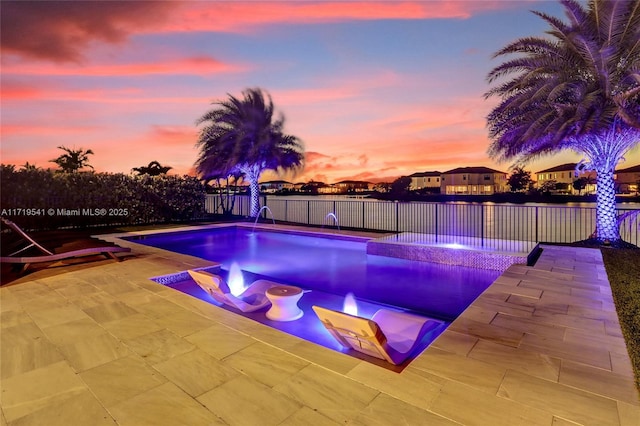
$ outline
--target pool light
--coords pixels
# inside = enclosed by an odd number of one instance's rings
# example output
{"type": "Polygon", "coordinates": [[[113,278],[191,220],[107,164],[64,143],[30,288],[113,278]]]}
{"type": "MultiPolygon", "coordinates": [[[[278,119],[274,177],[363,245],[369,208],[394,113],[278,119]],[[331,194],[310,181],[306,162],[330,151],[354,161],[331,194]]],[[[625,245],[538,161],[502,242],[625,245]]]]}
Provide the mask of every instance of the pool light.
{"type": "Polygon", "coordinates": [[[467,248],[466,246],[458,243],[449,243],[447,244],[443,244],[442,246],[447,248],[456,249],[462,249],[467,248]]]}

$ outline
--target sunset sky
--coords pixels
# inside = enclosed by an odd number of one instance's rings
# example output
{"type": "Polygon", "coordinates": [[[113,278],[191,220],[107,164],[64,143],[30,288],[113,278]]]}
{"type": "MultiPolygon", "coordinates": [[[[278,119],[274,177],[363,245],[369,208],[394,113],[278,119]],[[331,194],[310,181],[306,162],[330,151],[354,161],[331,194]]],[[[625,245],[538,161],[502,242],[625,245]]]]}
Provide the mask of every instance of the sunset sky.
{"type": "MultiPolygon", "coordinates": [[[[277,109],[286,117],[285,131],[302,139],[306,150],[306,169],[297,176],[282,176],[291,182],[314,180],[330,183],[346,179],[381,181],[424,171],[443,171],[462,166],[486,166],[508,172],[509,163],[496,164],[485,154],[489,143],[485,118],[497,100],[482,98],[489,87],[485,75],[500,62],[491,58],[494,52],[519,37],[544,34],[546,24],[529,11],[533,9],[564,18],[562,8],[554,1],[467,0],[463,1],[436,0],[413,2],[271,2],[161,1],[17,2],[1,1],[1,162],[20,166],[26,162],[45,168],[56,166],[48,161],[62,154],[57,145],[94,150],[90,160],[96,171],[130,173],[132,169],[155,160],[173,167],[172,173],[193,173],[197,134],[196,119],[229,94],[240,96],[244,88],[259,87],[269,92],[277,109]]],[[[573,153],[566,153],[533,162],[526,168],[532,172],[581,158],[573,153]]],[[[640,150],[636,148],[621,167],[640,164],[640,150]]]]}

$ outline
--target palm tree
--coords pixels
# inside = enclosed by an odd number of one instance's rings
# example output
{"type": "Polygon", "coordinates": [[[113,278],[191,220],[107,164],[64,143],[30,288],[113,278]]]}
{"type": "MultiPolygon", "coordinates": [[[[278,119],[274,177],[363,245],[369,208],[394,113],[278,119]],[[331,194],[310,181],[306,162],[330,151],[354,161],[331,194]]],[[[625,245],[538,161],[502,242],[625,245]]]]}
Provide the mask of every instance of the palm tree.
{"type": "Polygon", "coordinates": [[[58,148],[66,152],[55,159],[49,161],[56,163],[61,168],[60,172],[70,173],[74,173],[85,167],[93,168],[89,163],[88,155],[92,155],[94,154],[92,150],[74,149],[67,148],[63,146],[58,146],[58,148]]]}
{"type": "Polygon", "coordinates": [[[31,164],[27,161],[24,165],[20,166],[22,167],[22,170],[28,171],[32,171],[39,170],[39,166],[38,168],[35,164],[31,164]]]}
{"type": "Polygon", "coordinates": [[[262,173],[266,170],[283,171],[287,169],[297,170],[304,165],[304,153],[302,143],[297,137],[283,133],[284,117],[280,113],[276,118],[271,98],[267,93],[266,98],[261,89],[253,88],[244,90],[242,100],[230,95],[227,100],[214,102],[215,107],[197,120],[197,125],[206,123],[200,132],[197,144],[200,150],[196,165],[197,173],[205,180],[222,176],[227,176],[240,172],[249,183],[251,197],[250,216],[255,218],[259,212],[259,190],[258,181],[262,173]]]}
{"type": "Polygon", "coordinates": [[[173,168],[170,166],[163,166],[157,161],[152,161],[146,166],[136,167],[132,169],[135,172],[139,174],[137,175],[142,175],[146,174],[152,176],[158,176],[166,173],[173,168]]]}
{"type": "Polygon", "coordinates": [[[489,150],[491,156],[500,160],[513,160],[520,165],[540,156],[568,148],[584,155],[584,160],[579,164],[597,172],[596,238],[602,242],[620,240],[619,229],[616,224],[614,170],[625,154],[640,141],[640,3],[636,0],[592,0],[584,7],[574,0],[561,0],[569,23],[540,12],[533,12],[549,24],[548,38],[530,37],[519,39],[497,52],[494,57],[515,54],[515,58],[506,61],[492,70],[488,76],[489,83],[495,83],[505,77],[512,77],[489,90],[484,97],[498,96],[501,102],[488,115],[489,134],[492,140],[489,150]]]}

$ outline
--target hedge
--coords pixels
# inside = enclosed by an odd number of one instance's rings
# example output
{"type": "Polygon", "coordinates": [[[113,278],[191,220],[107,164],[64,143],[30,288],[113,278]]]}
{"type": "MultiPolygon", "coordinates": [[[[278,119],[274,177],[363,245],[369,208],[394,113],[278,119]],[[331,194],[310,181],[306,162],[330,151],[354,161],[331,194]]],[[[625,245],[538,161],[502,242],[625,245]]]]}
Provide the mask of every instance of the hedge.
{"type": "Polygon", "coordinates": [[[121,174],[87,172],[75,173],[58,173],[50,170],[36,169],[15,170],[15,166],[0,165],[0,190],[2,215],[26,229],[35,230],[54,229],[66,227],[80,227],[188,221],[205,217],[204,202],[206,189],[198,179],[188,176],[136,176],[121,174]]]}

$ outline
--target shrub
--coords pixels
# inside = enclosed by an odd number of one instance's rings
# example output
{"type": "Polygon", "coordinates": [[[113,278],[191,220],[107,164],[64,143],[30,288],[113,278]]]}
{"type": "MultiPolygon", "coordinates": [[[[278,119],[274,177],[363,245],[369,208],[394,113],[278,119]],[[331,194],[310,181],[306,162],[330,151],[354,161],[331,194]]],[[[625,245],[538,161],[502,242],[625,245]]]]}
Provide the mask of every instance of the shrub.
{"type": "Polygon", "coordinates": [[[175,221],[186,221],[204,217],[205,188],[196,178],[187,176],[131,176],[122,174],[100,173],[55,173],[49,170],[38,169],[32,170],[15,170],[14,166],[0,165],[0,189],[2,214],[27,229],[49,229],[65,227],[82,227],[108,225],[141,224],[175,221]]]}

